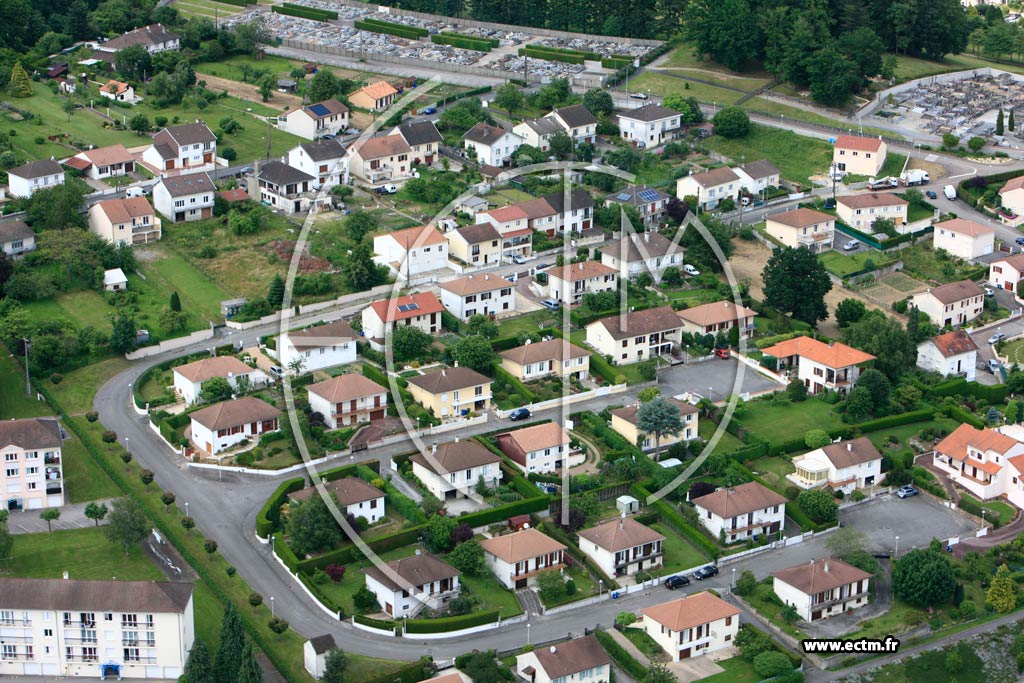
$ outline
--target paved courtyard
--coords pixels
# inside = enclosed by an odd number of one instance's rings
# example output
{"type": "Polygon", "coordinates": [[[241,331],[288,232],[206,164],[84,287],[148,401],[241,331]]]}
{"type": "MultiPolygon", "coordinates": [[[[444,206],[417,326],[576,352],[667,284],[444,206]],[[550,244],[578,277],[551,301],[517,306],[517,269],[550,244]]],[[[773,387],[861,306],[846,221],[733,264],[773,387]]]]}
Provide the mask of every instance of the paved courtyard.
{"type": "MultiPolygon", "coordinates": [[[[740,363],[734,358],[725,360],[715,359],[697,363],[687,363],[663,369],[658,373],[658,382],[662,387],[663,394],[676,395],[683,393],[695,393],[717,402],[732,394],[740,363]]],[[[740,388],[741,394],[747,393],[756,394],[779,387],[777,383],[763,376],[751,368],[745,366],[740,388]]]]}
{"type": "Polygon", "coordinates": [[[852,526],[866,534],[869,540],[869,549],[874,553],[886,553],[896,550],[896,538],[899,537],[899,550],[901,554],[912,549],[927,546],[933,537],[943,540],[960,537],[973,537],[979,527],[962,516],[957,512],[924,495],[920,495],[902,500],[895,496],[883,496],[873,501],[850,508],[841,512],[840,517],[842,524],[852,526]]]}

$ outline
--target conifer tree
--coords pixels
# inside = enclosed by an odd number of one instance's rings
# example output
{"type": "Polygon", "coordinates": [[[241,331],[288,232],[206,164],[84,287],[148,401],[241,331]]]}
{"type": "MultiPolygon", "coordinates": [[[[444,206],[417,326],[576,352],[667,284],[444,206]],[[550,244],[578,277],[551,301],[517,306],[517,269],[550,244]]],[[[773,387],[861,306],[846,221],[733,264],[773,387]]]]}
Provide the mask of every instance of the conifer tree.
{"type": "Polygon", "coordinates": [[[241,665],[236,683],[263,683],[263,675],[255,656],[255,652],[251,642],[246,644],[242,657],[241,665]]]}
{"type": "Polygon", "coordinates": [[[1004,114],[1002,109],[1000,108],[997,115],[995,131],[995,135],[1002,136],[1004,132],[1004,114]]]}
{"type": "Polygon", "coordinates": [[[214,663],[214,670],[216,683],[234,683],[238,681],[245,641],[245,637],[240,619],[233,607],[229,604],[225,609],[223,617],[219,644],[214,663]]]}
{"type": "Polygon", "coordinates": [[[214,674],[208,650],[201,640],[197,639],[189,656],[185,669],[184,683],[214,683],[214,674]]]}
{"type": "Polygon", "coordinates": [[[30,97],[34,94],[34,92],[30,78],[19,60],[12,68],[9,87],[12,95],[19,98],[30,97]]]}
{"type": "Polygon", "coordinates": [[[170,297],[170,301],[169,305],[171,310],[177,312],[181,312],[181,304],[179,295],[175,290],[170,297]]]}
{"type": "Polygon", "coordinates": [[[283,302],[285,291],[284,281],[279,274],[274,276],[269,288],[267,296],[267,301],[270,306],[276,310],[280,308],[283,302]]]}

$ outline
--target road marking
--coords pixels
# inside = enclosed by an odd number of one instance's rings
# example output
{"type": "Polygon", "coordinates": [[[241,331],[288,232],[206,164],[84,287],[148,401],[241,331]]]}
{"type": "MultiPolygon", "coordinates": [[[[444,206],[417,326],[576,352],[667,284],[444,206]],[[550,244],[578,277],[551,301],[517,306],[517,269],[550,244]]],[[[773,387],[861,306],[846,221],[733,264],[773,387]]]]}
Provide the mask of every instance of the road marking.
{"type": "Polygon", "coordinates": [[[933,162],[937,161],[939,157],[938,156],[937,154],[928,154],[924,159],[924,161],[929,162],[933,162]]]}
{"type": "Polygon", "coordinates": [[[946,179],[951,180],[957,178],[971,176],[976,175],[977,171],[977,167],[972,168],[970,172],[953,176],[950,176],[946,179]]]}

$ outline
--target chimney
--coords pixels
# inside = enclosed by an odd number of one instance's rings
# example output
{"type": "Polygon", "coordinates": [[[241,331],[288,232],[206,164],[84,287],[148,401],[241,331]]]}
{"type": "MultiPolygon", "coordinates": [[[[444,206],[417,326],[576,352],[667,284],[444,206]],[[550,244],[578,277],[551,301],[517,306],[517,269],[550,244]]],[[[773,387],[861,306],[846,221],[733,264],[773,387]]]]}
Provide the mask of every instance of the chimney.
{"type": "Polygon", "coordinates": [[[432,445],[432,454],[436,454],[437,450],[437,444],[435,443],[433,444],[432,445]]]}
{"type": "Polygon", "coordinates": [[[852,444],[851,442],[847,442],[847,448],[848,452],[852,452],[852,444]]]}
{"type": "Polygon", "coordinates": [[[557,650],[555,645],[551,645],[549,650],[552,654],[556,653],[557,650]]]}
{"type": "Polygon", "coordinates": [[[459,441],[459,437],[460,436],[456,435],[454,441],[456,443],[460,442],[459,441]]]}
{"type": "Polygon", "coordinates": [[[443,367],[441,371],[441,376],[444,377],[446,376],[446,371],[443,367]]]}
{"type": "Polygon", "coordinates": [[[619,529],[623,531],[624,525],[624,520],[626,515],[625,511],[622,511],[620,516],[619,525],[619,529]]]}
{"type": "Polygon", "coordinates": [[[421,550],[420,548],[416,548],[415,550],[415,554],[416,556],[420,556],[421,554],[421,550]]]}
{"type": "Polygon", "coordinates": [[[824,563],[824,567],[823,568],[825,573],[829,573],[830,569],[828,560],[826,559],[824,563]]]}
{"type": "Polygon", "coordinates": [[[648,242],[649,244],[649,239],[650,233],[649,231],[645,231],[644,236],[645,234],[645,242],[648,242]]]}
{"type": "Polygon", "coordinates": [[[457,368],[459,367],[459,362],[456,360],[454,363],[454,367],[457,368]]]}

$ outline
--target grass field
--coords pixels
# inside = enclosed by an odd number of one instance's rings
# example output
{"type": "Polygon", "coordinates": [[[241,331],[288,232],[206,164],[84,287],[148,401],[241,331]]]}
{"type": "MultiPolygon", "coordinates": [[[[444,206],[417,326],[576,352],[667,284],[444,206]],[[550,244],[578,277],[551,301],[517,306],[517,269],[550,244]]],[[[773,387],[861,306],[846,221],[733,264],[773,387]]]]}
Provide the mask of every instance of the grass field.
{"type": "Polygon", "coordinates": [[[874,250],[864,251],[850,255],[834,250],[830,250],[819,255],[819,259],[828,271],[838,277],[843,278],[850,274],[864,270],[868,261],[872,262],[876,267],[882,267],[895,261],[895,258],[882,252],[878,252],[874,250]]]}
{"type": "Polygon", "coordinates": [[[649,526],[666,537],[663,546],[664,555],[661,569],[650,572],[654,576],[666,576],[700,565],[708,559],[694,546],[671,528],[659,522],[649,526]]]}
{"type": "Polygon", "coordinates": [[[140,270],[155,287],[165,292],[178,291],[183,310],[188,310],[197,314],[207,321],[218,321],[222,319],[220,312],[220,302],[233,296],[198,270],[183,257],[164,247],[157,247],[159,258],[140,263],[140,270]]]}
{"type": "Polygon", "coordinates": [[[761,678],[754,669],[752,662],[745,659],[741,656],[736,656],[729,659],[718,661],[717,664],[725,670],[702,680],[701,683],[757,683],[761,678]]]}
{"type": "Polygon", "coordinates": [[[728,139],[718,136],[713,136],[705,141],[707,147],[731,158],[738,163],[766,158],[771,159],[780,170],[783,177],[789,180],[809,185],[811,176],[826,172],[832,159],[832,148],[824,141],[800,136],[790,131],[753,124],[749,136],[739,139],[728,139]]]}
{"type": "Polygon", "coordinates": [[[786,475],[795,471],[794,465],[788,459],[781,457],[771,457],[767,456],[747,463],[752,472],[758,474],[771,488],[782,494],[789,485],[786,475]]]}
{"type": "MultiPolygon", "coordinates": [[[[744,446],[743,442],[735,436],[726,431],[723,432],[719,441],[715,448],[715,452],[723,453],[732,452],[744,446]]],[[[705,441],[709,440],[714,433],[718,426],[712,420],[700,420],[698,426],[698,435],[705,441]]]]}
{"type": "Polygon", "coordinates": [[[831,430],[842,426],[842,422],[838,415],[834,413],[833,406],[810,396],[806,401],[775,407],[767,400],[752,401],[746,404],[740,417],[736,418],[743,427],[773,443],[778,443],[802,436],[809,429],[818,429],[831,430]]]}
{"type": "Polygon", "coordinates": [[[72,434],[69,439],[64,441],[62,449],[62,467],[66,500],[71,503],[78,503],[116,497],[121,493],[113,482],[88,454],[84,445],[72,434]]]}
{"type": "Polygon", "coordinates": [[[998,499],[990,501],[981,501],[967,494],[962,494],[962,497],[978,505],[982,508],[988,511],[984,518],[988,521],[1002,525],[1008,523],[1016,515],[1013,507],[998,499]]]}
{"type": "Polygon", "coordinates": [[[512,337],[524,332],[534,333],[549,327],[560,327],[562,322],[561,317],[545,309],[522,315],[518,315],[504,320],[499,323],[499,337],[512,337]]]}
{"type": "Polygon", "coordinates": [[[735,103],[744,93],[736,91],[674,77],[661,73],[647,71],[630,80],[629,88],[631,92],[647,93],[663,97],[672,94],[677,94],[687,97],[694,97],[702,103],[725,105],[735,103]]]}
{"type": "Polygon", "coordinates": [[[112,377],[128,367],[130,363],[122,357],[115,357],[88,365],[65,374],[64,380],[60,384],[54,385],[47,380],[47,388],[53,393],[55,398],[65,412],[72,415],[80,415],[92,410],[94,394],[99,387],[112,377]]]}
{"type": "Polygon", "coordinates": [[[35,400],[34,394],[31,399],[26,395],[24,369],[20,357],[16,360],[4,345],[0,343],[0,387],[4,387],[0,394],[0,419],[21,418],[48,416],[53,414],[48,405],[44,402],[35,400]]]}
{"type": "MultiPolygon", "coordinates": [[[[158,580],[163,578],[161,571],[136,546],[126,555],[106,539],[101,528],[87,527],[80,529],[55,531],[51,533],[20,534],[15,537],[13,559],[6,562],[7,573],[12,576],[34,578],[61,578],[63,571],[68,571],[72,579],[107,580],[115,577],[126,580],[158,580]]],[[[14,513],[11,521],[16,523],[18,513],[14,513]]]]}

